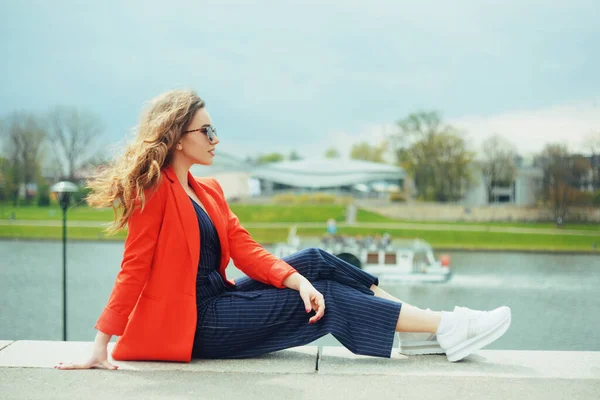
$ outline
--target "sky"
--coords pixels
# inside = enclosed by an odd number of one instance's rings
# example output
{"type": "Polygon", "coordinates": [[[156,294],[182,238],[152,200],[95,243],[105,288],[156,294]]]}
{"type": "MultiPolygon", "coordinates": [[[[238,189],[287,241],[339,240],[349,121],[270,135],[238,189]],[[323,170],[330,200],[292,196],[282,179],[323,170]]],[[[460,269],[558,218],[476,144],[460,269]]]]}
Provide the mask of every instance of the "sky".
{"type": "Polygon", "coordinates": [[[350,0],[262,1],[63,1],[1,0],[0,5],[0,117],[21,109],[41,114],[58,105],[78,107],[96,113],[106,129],[93,147],[108,152],[127,137],[136,125],[144,103],[165,90],[185,87],[194,89],[205,101],[221,140],[217,150],[241,157],[277,152],[288,154],[293,150],[306,158],[319,158],[332,146],[346,156],[353,144],[365,140],[375,145],[396,129],[395,122],[418,110],[439,110],[445,122],[460,129],[474,152],[480,149],[481,141],[495,133],[507,137],[524,157],[540,151],[546,143],[564,142],[574,151],[586,150],[587,137],[600,130],[600,4],[597,0],[411,1],[350,0]]]}

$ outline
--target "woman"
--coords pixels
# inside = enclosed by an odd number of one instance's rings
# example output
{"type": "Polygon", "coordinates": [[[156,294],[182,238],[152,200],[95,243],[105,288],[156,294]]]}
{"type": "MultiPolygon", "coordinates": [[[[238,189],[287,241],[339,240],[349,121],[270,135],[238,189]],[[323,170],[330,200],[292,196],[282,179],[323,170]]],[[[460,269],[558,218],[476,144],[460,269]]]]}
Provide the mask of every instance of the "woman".
{"type": "Polygon", "coordinates": [[[194,164],[211,165],[219,140],[203,101],[191,90],[173,90],[155,98],[142,117],[136,138],[122,157],[91,182],[92,193],[87,200],[91,206],[115,208],[114,231],[129,226],[122,264],[107,305],[98,319],[94,350],[90,358],[82,364],[58,364],[58,369],[118,368],[108,361],[107,346],[113,334],[119,336],[112,354],[114,360],[161,360],[189,362],[193,358],[235,358],[248,357],[309,343],[330,332],[353,353],[390,358],[395,332],[419,332],[435,334],[441,348],[451,362],[459,360],[499,338],[510,325],[510,308],[501,307],[488,313],[457,307],[452,313],[422,310],[400,301],[379,288],[376,278],[319,249],[303,250],[280,261],[255,242],[228,207],[221,188],[215,179],[194,179],[188,169],[194,164]],[[227,279],[225,271],[230,259],[248,276],[235,283],[227,279]]]}

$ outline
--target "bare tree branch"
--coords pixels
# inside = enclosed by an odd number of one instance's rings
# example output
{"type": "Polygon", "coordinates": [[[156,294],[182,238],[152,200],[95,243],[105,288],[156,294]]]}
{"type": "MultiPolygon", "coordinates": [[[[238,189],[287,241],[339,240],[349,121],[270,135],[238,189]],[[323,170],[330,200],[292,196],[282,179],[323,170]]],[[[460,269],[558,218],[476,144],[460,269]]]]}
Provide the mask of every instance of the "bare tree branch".
{"type": "Polygon", "coordinates": [[[576,200],[577,196],[582,193],[581,186],[584,182],[591,168],[591,164],[587,158],[580,155],[570,154],[566,146],[561,144],[548,144],[536,159],[536,164],[543,169],[544,173],[543,186],[544,196],[554,214],[553,216],[558,225],[562,225],[566,220],[570,208],[576,200]]]}
{"type": "Polygon", "coordinates": [[[493,188],[499,185],[503,184],[507,185],[515,179],[516,173],[516,163],[517,153],[515,147],[501,136],[497,134],[483,141],[482,148],[483,158],[481,161],[481,167],[486,183],[488,201],[493,203],[492,192],[493,188]]]}
{"type": "Polygon", "coordinates": [[[63,166],[63,172],[67,178],[71,180],[75,179],[75,173],[82,165],[92,157],[94,152],[91,146],[93,142],[101,133],[103,129],[102,123],[97,116],[86,111],[82,111],[75,108],[62,107],[58,107],[49,113],[48,118],[50,131],[49,134],[49,139],[58,163],[63,166]]]}
{"type": "MultiPolygon", "coordinates": [[[[3,137],[7,148],[12,174],[11,180],[16,191],[12,194],[14,200],[16,201],[18,197],[18,189],[21,184],[37,183],[40,172],[40,163],[42,155],[43,144],[46,134],[39,121],[34,115],[22,112],[16,112],[7,117],[3,137]]],[[[26,193],[26,201],[30,201],[31,199],[28,193],[26,193]]]]}

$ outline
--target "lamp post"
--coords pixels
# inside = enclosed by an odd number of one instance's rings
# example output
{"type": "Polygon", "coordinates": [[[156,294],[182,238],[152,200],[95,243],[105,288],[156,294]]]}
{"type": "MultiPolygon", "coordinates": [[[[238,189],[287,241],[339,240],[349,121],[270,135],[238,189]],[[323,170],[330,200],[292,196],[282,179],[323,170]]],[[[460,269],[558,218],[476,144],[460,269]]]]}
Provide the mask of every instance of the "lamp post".
{"type": "Polygon", "coordinates": [[[67,341],[67,291],[66,254],[66,238],[67,234],[66,225],[66,219],[67,209],[70,203],[71,193],[77,192],[78,188],[74,183],[66,181],[61,181],[52,186],[51,191],[57,194],[58,200],[63,213],[63,233],[62,237],[63,245],[63,280],[62,284],[63,288],[63,341],[67,341]]]}

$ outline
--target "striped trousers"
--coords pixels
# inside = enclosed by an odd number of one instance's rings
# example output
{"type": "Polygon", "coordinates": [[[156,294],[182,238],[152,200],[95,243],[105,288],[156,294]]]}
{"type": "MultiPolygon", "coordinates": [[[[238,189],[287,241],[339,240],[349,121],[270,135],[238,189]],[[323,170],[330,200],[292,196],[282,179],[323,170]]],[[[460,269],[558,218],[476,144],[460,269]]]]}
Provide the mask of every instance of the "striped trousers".
{"type": "Polygon", "coordinates": [[[356,354],[384,357],[391,357],[395,329],[402,304],[373,296],[370,286],[379,282],[377,278],[320,249],[310,248],[288,256],[283,259],[310,281],[317,290],[323,294],[326,305],[325,315],[315,324],[307,324],[314,312],[306,313],[303,302],[297,291],[290,289],[280,289],[245,277],[237,281],[235,288],[227,288],[216,271],[210,274],[209,285],[214,286],[216,295],[206,300],[199,314],[193,353],[193,358],[240,358],[257,356],[266,353],[307,344],[327,334],[331,334],[344,346],[356,354]]]}

